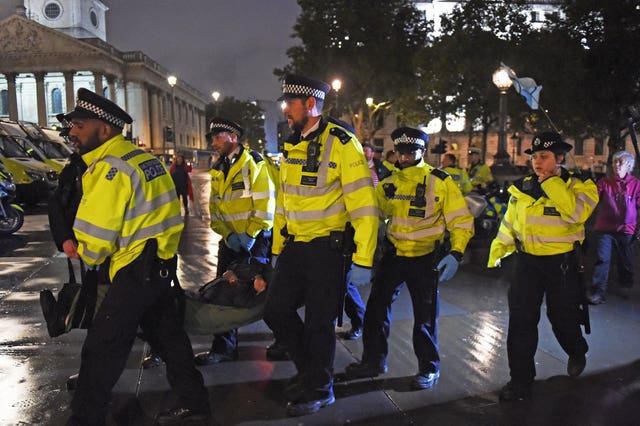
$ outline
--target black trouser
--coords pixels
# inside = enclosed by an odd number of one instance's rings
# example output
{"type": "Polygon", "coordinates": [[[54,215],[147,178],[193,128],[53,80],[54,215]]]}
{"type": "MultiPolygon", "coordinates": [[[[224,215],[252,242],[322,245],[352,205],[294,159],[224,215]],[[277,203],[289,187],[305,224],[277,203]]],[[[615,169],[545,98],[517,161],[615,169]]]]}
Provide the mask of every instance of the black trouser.
{"type": "Polygon", "coordinates": [[[352,327],[359,328],[363,326],[365,311],[365,306],[361,296],[357,287],[349,281],[349,277],[348,280],[347,290],[345,295],[344,310],[350,320],[352,327]]]}
{"type": "Polygon", "coordinates": [[[191,344],[187,335],[179,324],[173,290],[171,286],[171,277],[175,275],[176,259],[162,262],[153,254],[151,261],[146,260],[144,254],[117,272],[89,330],[82,351],[78,385],[71,406],[73,413],[72,420],[83,425],[104,425],[111,391],[123,371],[140,324],[149,336],[159,354],[166,363],[166,373],[170,386],[179,397],[181,405],[194,409],[203,409],[209,403],[202,376],[195,366],[191,344]],[[161,271],[168,272],[166,279],[161,276],[161,271]]]}
{"type": "Polygon", "coordinates": [[[188,186],[184,186],[184,187],[180,186],[176,186],[176,191],[178,198],[182,197],[182,201],[185,211],[188,211],[188,200],[189,202],[188,193],[188,186]]]}
{"type": "MultiPolygon", "coordinates": [[[[216,276],[218,278],[222,276],[232,262],[243,258],[252,257],[264,258],[267,262],[270,261],[269,257],[271,245],[271,230],[265,233],[264,231],[259,233],[254,244],[249,253],[245,251],[237,252],[228,247],[224,240],[220,240],[218,250],[218,262],[216,276]]],[[[237,349],[238,337],[237,328],[227,332],[215,334],[211,348],[211,352],[222,354],[231,354],[237,349]]]]}
{"type": "Polygon", "coordinates": [[[543,296],[546,294],[547,317],[551,323],[554,334],[564,351],[571,356],[578,356],[586,353],[589,347],[582,335],[578,305],[580,293],[574,252],[550,256],[536,256],[520,253],[516,254],[515,275],[510,286],[508,299],[509,305],[509,326],[507,344],[510,373],[513,380],[525,383],[532,382],[536,374],[534,358],[538,342],[538,325],[543,296]]]}
{"type": "Polygon", "coordinates": [[[271,284],[265,308],[264,320],[273,331],[276,339],[287,347],[299,373],[304,374],[305,386],[308,390],[326,394],[331,390],[333,382],[333,366],[335,354],[335,323],[340,306],[338,295],[342,286],[344,262],[342,255],[338,250],[330,248],[329,238],[322,238],[307,242],[287,242],[277,261],[273,280],[271,284]],[[296,311],[301,305],[305,306],[304,323],[296,311]]]}
{"type": "Polygon", "coordinates": [[[439,301],[436,297],[436,306],[433,306],[434,277],[432,272],[433,254],[416,257],[408,257],[396,256],[393,249],[385,253],[377,266],[371,292],[367,304],[364,322],[363,342],[364,348],[361,362],[376,365],[384,365],[388,354],[388,340],[392,318],[391,306],[398,296],[403,284],[406,283],[411,297],[414,317],[413,336],[413,345],[415,354],[418,360],[419,373],[438,372],[440,360],[437,338],[437,320],[439,305],[439,301]]]}

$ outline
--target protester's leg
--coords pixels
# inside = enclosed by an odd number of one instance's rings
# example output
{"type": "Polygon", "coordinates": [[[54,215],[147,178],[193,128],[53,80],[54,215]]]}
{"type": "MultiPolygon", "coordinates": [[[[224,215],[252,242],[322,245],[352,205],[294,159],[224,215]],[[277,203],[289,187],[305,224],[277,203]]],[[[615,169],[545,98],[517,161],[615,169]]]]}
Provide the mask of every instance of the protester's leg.
{"type": "Polygon", "coordinates": [[[348,281],[346,296],[345,294],[344,310],[351,322],[351,330],[345,333],[345,338],[349,340],[355,340],[361,337],[364,320],[365,310],[365,306],[361,296],[357,287],[349,281],[348,281]]]}
{"type": "Polygon", "coordinates": [[[616,247],[619,258],[618,265],[618,277],[620,288],[628,289],[632,287],[634,282],[634,267],[633,263],[634,259],[634,235],[619,233],[616,236],[616,247]]]}
{"type": "Polygon", "coordinates": [[[593,270],[593,285],[591,301],[593,303],[600,303],[604,298],[606,293],[610,267],[613,238],[611,234],[605,233],[598,233],[596,253],[596,259],[593,270]]]}

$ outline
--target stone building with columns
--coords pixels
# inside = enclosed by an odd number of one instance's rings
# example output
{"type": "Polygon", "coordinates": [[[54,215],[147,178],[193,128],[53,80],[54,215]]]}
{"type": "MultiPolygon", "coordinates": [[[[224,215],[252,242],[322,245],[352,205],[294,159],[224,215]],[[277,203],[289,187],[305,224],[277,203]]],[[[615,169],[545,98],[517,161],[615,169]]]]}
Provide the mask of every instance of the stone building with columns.
{"type": "Polygon", "coordinates": [[[83,87],[101,94],[117,103],[130,113],[134,120],[130,130],[132,138],[141,146],[155,154],[207,149],[205,139],[205,106],[209,98],[179,78],[176,85],[170,86],[167,79],[171,72],[140,51],[122,52],[106,42],[106,7],[100,0],[27,0],[29,8],[17,5],[15,14],[0,21],[0,119],[32,121],[46,128],[56,124],[55,114],[73,109],[75,102],[75,91],[83,87]],[[165,128],[173,129],[174,142],[165,140],[165,128]]]}

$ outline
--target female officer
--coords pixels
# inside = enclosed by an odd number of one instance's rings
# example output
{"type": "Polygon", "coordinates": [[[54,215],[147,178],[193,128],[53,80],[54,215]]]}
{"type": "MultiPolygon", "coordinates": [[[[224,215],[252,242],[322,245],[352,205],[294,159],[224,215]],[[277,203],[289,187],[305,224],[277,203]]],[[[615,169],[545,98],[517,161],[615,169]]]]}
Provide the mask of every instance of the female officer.
{"type": "Polygon", "coordinates": [[[561,167],[566,153],[573,147],[563,141],[558,133],[549,132],[535,135],[531,148],[524,152],[531,155],[534,173],[515,182],[509,189],[511,197],[497,236],[492,243],[488,264],[490,268],[499,266],[501,259],[515,252],[515,280],[511,282],[508,298],[509,308],[509,324],[507,346],[511,380],[500,392],[500,399],[509,401],[528,397],[536,373],[534,359],[538,341],[537,325],[539,321],[542,298],[546,292],[547,314],[558,342],[569,356],[567,371],[569,376],[576,377],[585,369],[588,346],[582,335],[578,305],[579,287],[574,242],[583,242],[585,235],[584,224],[597,204],[598,196],[595,184],[590,180],[584,180],[561,167]]]}

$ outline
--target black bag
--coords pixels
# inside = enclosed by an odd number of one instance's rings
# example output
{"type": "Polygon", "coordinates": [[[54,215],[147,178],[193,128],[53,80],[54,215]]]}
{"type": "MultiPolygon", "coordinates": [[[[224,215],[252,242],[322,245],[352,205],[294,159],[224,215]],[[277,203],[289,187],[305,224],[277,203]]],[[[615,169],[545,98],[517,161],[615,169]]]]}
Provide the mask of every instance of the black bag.
{"type": "MultiPolygon", "coordinates": [[[[83,263],[81,261],[82,283],[78,292],[76,292],[68,309],[65,323],[67,331],[76,328],[88,329],[91,325],[94,316],[99,305],[98,300],[98,273],[97,269],[93,269],[85,270],[83,263]]],[[[109,286],[100,286],[105,288],[103,293],[101,290],[101,295],[100,302],[104,297],[109,286]]]]}
{"type": "MultiPolygon", "coordinates": [[[[81,284],[77,282],[71,259],[67,257],[69,276],[69,280],[63,284],[62,288],[58,294],[58,299],[55,298],[50,290],[42,290],[40,293],[40,303],[50,337],[56,337],[68,331],[66,328],[65,321],[73,302],[81,288],[81,284]]],[[[81,270],[84,270],[84,265],[81,260],[81,270]]]]}

